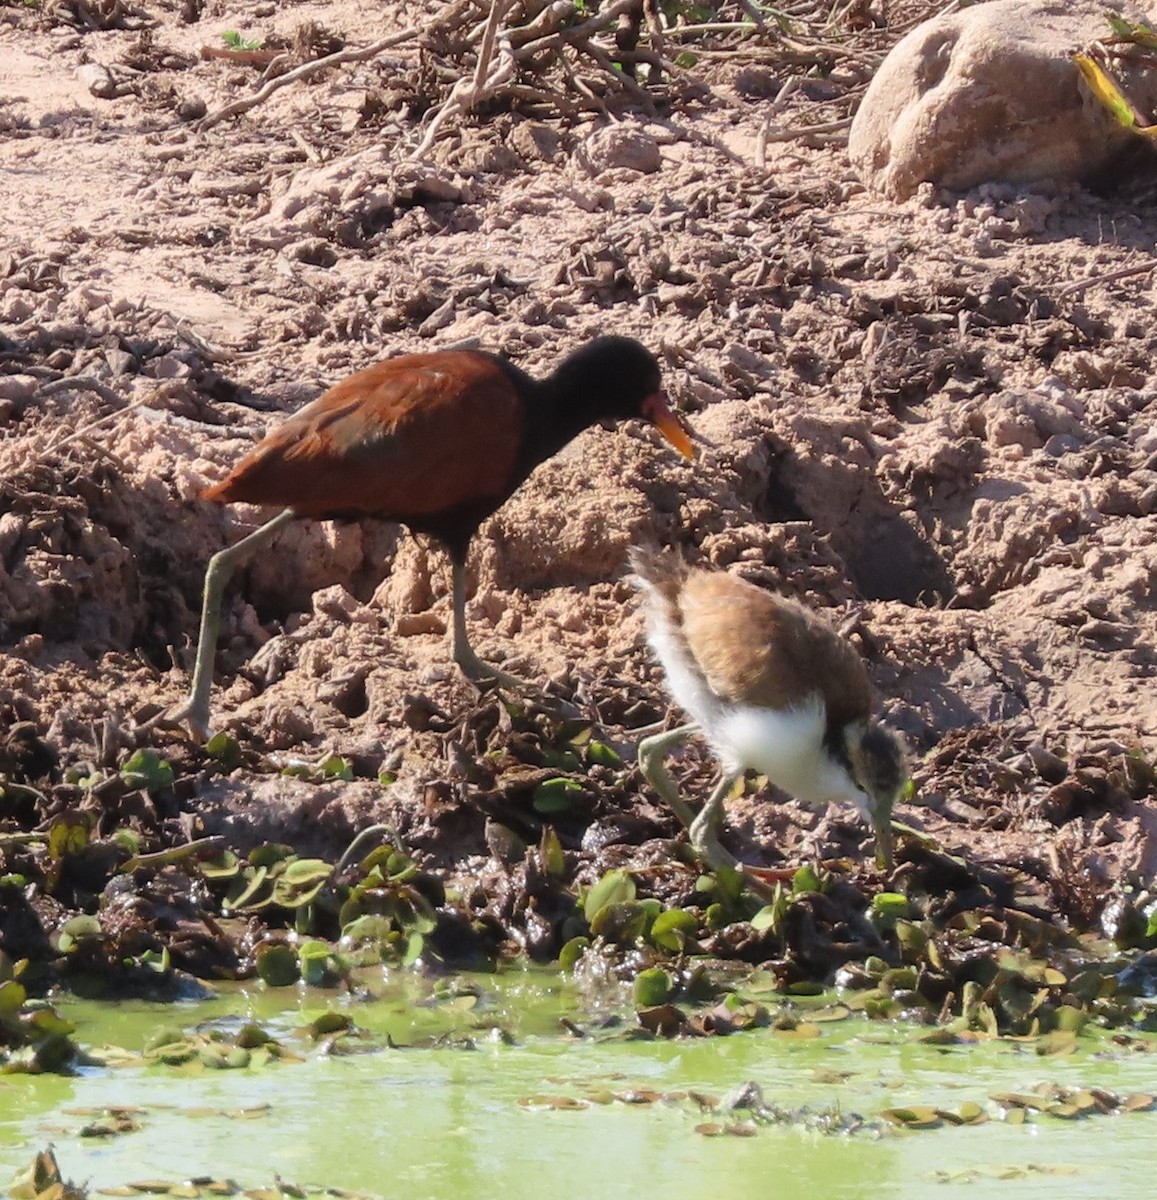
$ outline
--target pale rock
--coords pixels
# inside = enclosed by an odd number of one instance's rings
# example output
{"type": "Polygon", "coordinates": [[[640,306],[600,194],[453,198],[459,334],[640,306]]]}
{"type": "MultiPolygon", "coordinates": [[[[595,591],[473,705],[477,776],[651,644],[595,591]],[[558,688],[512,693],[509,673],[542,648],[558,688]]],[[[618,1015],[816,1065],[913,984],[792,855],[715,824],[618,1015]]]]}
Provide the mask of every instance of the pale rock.
{"type": "Polygon", "coordinates": [[[584,140],[576,155],[579,164],[593,176],[612,168],[628,169],[644,174],[657,172],[661,165],[660,148],[654,138],[643,130],[624,123],[598,128],[584,140]]]}
{"type": "MultiPolygon", "coordinates": [[[[1026,182],[1045,178],[1082,180],[1101,172],[1135,137],[1117,125],[1085,87],[1070,55],[1110,33],[1104,14],[1110,8],[1138,21],[1147,14],[1117,0],[994,0],[921,23],[891,50],[870,85],[850,130],[849,155],[865,184],[896,199],[907,199],[927,183],[962,191],[988,181],[1026,182]]],[[[1123,81],[1134,103],[1145,112],[1157,98],[1157,73],[1141,68],[1130,69],[1123,81]]]]}
{"type": "Polygon", "coordinates": [[[31,399],[39,386],[39,380],[34,376],[19,374],[0,376],[0,399],[11,401],[24,402],[31,399]]]}
{"type": "Polygon", "coordinates": [[[110,71],[104,66],[90,62],[78,68],[77,73],[78,78],[93,96],[104,99],[112,99],[118,95],[118,87],[110,71]]]}

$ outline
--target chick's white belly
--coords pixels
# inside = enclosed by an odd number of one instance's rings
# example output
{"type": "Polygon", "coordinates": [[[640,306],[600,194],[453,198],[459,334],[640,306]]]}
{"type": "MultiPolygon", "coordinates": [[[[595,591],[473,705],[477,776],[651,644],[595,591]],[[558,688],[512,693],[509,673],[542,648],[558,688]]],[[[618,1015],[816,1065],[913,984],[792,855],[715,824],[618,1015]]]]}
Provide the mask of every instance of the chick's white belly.
{"type": "Polygon", "coordinates": [[[830,757],[823,745],[827,714],[818,693],[808,702],[788,710],[774,710],[752,705],[727,703],[711,690],[687,651],[685,644],[662,619],[652,628],[649,640],[664,668],[671,696],[701,728],[727,773],[738,774],[750,769],[765,775],[777,787],[809,805],[820,807],[830,802],[850,804],[866,814],[866,798],[851,781],[846,771],[830,757]]]}
{"type": "Polygon", "coordinates": [[[823,743],[826,719],[822,702],[817,696],[810,704],[788,710],[774,710],[745,705],[722,709],[705,728],[706,734],[727,770],[738,773],[746,768],[765,775],[777,787],[809,805],[820,807],[829,802],[851,804],[862,810],[866,799],[851,781],[846,770],[830,756],[823,743]]]}

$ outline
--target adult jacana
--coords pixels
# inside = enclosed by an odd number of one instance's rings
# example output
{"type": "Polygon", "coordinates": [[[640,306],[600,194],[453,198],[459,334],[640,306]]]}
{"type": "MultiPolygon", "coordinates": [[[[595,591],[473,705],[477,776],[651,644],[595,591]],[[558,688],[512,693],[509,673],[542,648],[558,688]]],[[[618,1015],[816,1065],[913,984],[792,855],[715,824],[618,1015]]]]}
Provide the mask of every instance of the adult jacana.
{"type": "Polygon", "coordinates": [[[772,784],[810,805],[851,804],[874,828],[881,865],[891,867],[891,810],[908,777],[902,741],[872,717],[868,675],[859,653],[821,618],[798,603],[723,572],[689,568],[679,554],[634,548],[629,559],[644,602],[650,644],[664,669],[671,696],[696,722],[643,740],[638,760],[646,777],[688,829],[697,852],[711,867],[736,866],[736,860],[718,843],[717,828],[723,817],[723,800],[735,780],[747,769],[764,774],[772,784]],[[700,728],[722,766],[722,779],[697,815],[681,799],[662,762],[662,754],[700,728]]]}
{"type": "Polygon", "coordinates": [[[351,376],[275,428],[220,482],[203,493],[209,500],[283,506],[284,511],[234,546],[214,556],[206,573],[201,626],[191,691],[175,720],[185,720],[196,737],[207,735],[212,671],[224,585],[235,567],[256,553],[284,524],[295,518],[387,518],[440,540],[452,561],[453,659],[471,679],[493,678],[514,687],[521,682],[482,661],[470,646],[465,625],[466,563],[469,545],[481,522],[494,513],[540,463],[553,455],[587,427],[604,420],[640,418],[650,421],[685,457],[693,456],[689,436],[665,403],[657,359],[637,341],[622,337],[600,337],[572,353],[545,379],[537,381],[500,356],[472,349],[395,356],[351,376]]]}

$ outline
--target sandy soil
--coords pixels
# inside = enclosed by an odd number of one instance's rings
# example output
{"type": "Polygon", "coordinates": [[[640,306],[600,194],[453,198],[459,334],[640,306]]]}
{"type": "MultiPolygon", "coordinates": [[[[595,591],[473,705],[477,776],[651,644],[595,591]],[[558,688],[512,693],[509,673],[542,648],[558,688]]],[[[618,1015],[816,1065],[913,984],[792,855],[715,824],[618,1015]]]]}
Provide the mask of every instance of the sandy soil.
{"type": "MultiPolygon", "coordinates": [[[[454,122],[419,160],[420,114],[445,95],[434,53],[410,43],[284,88],[246,114],[202,129],[196,118],[257,89],[260,69],[200,54],[230,29],[269,44],[363,45],[428,15],[402,2],[372,25],[358,3],[158,2],[119,8],[122,28],[87,28],[80,14],[115,10],[62,3],[0,8],[0,161],[6,197],[0,280],[0,775],[41,787],[61,808],[79,802],[68,768],[112,763],[144,739],[187,768],[168,813],[184,830],[340,844],[362,823],[388,816],[416,853],[453,874],[489,861],[484,818],[505,820],[531,839],[542,823],[494,762],[512,746],[497,714],[447,662],[448,572],[443,552],[385,524],[295,525],[230,590],[219,658],[214,721],[240,739],[247,760],[230,774],[206,769],[201,751],[172,734],[138,735],[134,724],[184,695],[205,561],[261,517],[197,499],[275,419],[379,356],[475,341],[539,372],[594,333],[631,333],[661,354],[669,394],[709,445],[688,465],[644,428],[592,429],[534,475],[476,539],[469,620],[479,651],[580,701],[619,742],[669,713],[624,573],[630,544],[652,538],[826,608],[862,645],[885,715],[911,742],[919,797],[901,816],[956,851],[1053,881],[1085,878],[1099,895],[1150,877],[1157,860],[1154,799],[1157,441],[1151,272],[1112,277],[1152,253],[1151,204],[1144,194],[1096,196],[1071,186],[993,187],[893,204],[867,193],[848,167],[840,133],[769,140],[759,167],[760,132],[786,66],[774,42],[702,57],[660,114],[568,119],[496,111],[454,122]],[[116,408],[89,392],[38,396],[43,381],[93,375],[140,407],[57,450],[61,438],[116,408]],[[357,779],[318,785],[279,776],[284,755],[313,760],[330,751],[351,759],[357,779]]],[[[890,6],[890,25],[850,41],[773,116],[778,131],[846,117],[880,54],[931,5],[890,6]]],[[[629,768],[610,771],[567,843],[582,855],[614,846],[631,862],[677,829],[629,768]]],[[[753,863],[856,848],[864,831],[763,802],[765,794],[733,801],[728,842],[753,863]]],[[[691,790],[708,786],[711,766],[693,746],[677,768],[691,790]]]]}

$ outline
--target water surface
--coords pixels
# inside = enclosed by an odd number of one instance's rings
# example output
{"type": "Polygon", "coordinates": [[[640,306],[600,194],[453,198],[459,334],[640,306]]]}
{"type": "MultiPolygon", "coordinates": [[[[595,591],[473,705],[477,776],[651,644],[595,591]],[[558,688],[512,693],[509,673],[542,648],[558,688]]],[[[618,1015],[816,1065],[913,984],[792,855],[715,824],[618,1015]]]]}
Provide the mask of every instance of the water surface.
{"type": "Polygon", "coordinates": [[[1065,1200],[1091,1196],[1150,1197],[1157,1172],[1157,1111],[1067,1121],[1038,1115],[1023,1126],[1004,1124],[823,1135],[800,1122],[759,1127],[753,1137],[705,1136],[697,1126],[745,1122],[744,1113],[704,1113],[684,1092],[722,1096],[748,1080],[758,1083],[766,1100],[784,1108],[860,1114],[874,1124],[882,1109],[929,1104],[954,1110],[973,1100],[999,1118],[993,1093],[1027,1090],[1040,1081],[1139,1093],[1157,1089],[1157,1058],[1089,1036],[1073,1055],[1040,1057],[1031,1044],[1006,1041],[957,1048],[920,1044],[920,1028],[853,1019],[823,1024],[817,1038],[801,1039],[766,1028],[722,1038],[640,1041],[604,1034],[577,1039],[560,1032],[560,1014],[588,1023],[592,1017],[558,976],[515,973],[470,981],[481,991],[476,1000],[432,997],[429,985],[412,976],[376,988],[377,998],[366,1004],[315,992],[265,991],[260,985],[193,1006],[64,1002],[84,1046],[112,1044],[138,1051],[157,1027],[254,1019],[301,1050],[306,1061],[224,1071],[148,1066],[85,1068],[78,1076],[0,1077],[0,1183],[51,1142],[66,1177],[101,1188],[147,1178],[228,1177],[249,1188],[284,1180],[410,1200],[540,1200],[544,1194],[593,1200],[651,1192],[670,1200],[713,1198],[721,1194],[844,1197],[1011,1196],[1065,1200]],[[400,1048],[328,1056],[293,1033],[329,1008],[342,1008],[366,1029],[392,1038],[400,1048]],[[69,1109],[124,1105],[143,1108],[140,1130],[104,1140],[78,1135],[91,1117],[69,1109]],[[577,1110],[526,1106],[527,1098],[585,1097],[593,1093],[608,1101],[577,1110]],[[640,1105],[609,1098],[647,1090],[678,1096],[640,1105]]]}

